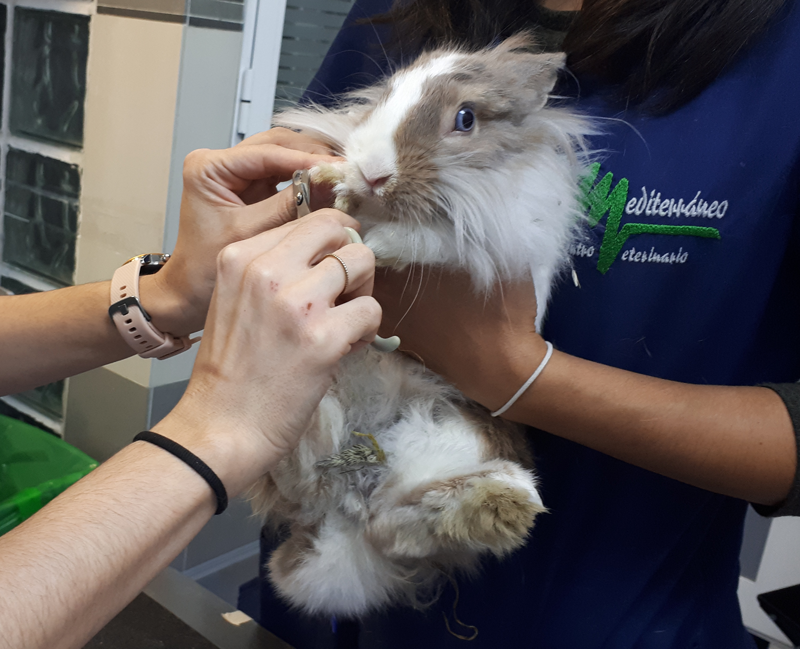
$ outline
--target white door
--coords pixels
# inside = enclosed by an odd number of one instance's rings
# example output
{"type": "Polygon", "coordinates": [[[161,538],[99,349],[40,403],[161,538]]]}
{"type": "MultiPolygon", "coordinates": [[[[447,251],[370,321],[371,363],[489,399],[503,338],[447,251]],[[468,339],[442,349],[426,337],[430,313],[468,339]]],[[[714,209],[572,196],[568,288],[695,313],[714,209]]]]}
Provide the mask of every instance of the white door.
{"type": "Polygon", "coordinates": [[[239,109],[232,139],[234,144],[249,136],[269,128],[274,109],[290,105],[298,100],[315,74],[355,0],[246,0],[242,62],[238,98],[239,109]]]}

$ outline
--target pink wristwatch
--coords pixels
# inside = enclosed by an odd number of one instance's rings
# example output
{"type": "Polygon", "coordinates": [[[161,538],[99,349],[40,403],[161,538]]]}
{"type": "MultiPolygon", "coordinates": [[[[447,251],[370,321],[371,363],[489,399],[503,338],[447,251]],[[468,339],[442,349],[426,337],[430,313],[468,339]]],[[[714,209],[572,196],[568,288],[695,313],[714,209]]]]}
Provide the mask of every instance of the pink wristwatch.
{"type": "Polygon", "coordinates": [[[142,357],[164,359],[182,352],[190,348],[194,341],[187,337],[176,338],[169,334],[160,332],[151,322],[151,318],[139,302],[139,276],[156,273],[170,258],[169,254],[152,253],[133,257],[115,271],[111,283],[111,305],[109,315],[125,341],[142,357]]]}

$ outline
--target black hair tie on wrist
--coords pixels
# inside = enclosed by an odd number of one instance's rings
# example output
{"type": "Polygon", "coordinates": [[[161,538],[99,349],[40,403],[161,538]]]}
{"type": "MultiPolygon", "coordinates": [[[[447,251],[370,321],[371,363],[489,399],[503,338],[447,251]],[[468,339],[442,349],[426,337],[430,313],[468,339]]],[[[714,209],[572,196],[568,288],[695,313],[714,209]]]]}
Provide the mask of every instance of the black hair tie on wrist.
{"type": "Polygon", "coordinates": [[[157,433],[150,431],[142,431],[134,437],[133,441],[145,441],[165,450],[181,460],[199,474],[208,484],[216,496],[217,504],[215,515],[221,514],[228,507],[228,499],[227,492],[221,480],[208,465],[190,451],[174,441],[157,433]]]}

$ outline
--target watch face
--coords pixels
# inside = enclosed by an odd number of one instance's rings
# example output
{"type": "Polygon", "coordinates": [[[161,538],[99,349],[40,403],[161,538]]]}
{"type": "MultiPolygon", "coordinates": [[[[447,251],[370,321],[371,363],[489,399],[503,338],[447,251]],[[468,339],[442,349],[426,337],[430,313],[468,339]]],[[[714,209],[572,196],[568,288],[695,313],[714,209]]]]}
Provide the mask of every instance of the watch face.
{"type": "Polygon", "coordinates": [[[164,266],[170,257],[170,254],[154,253],[146,253],[148,254],[139,255],[128,261],[138,261],[140,265],[140,275],[147,275],[154,274],[164,266]]]}

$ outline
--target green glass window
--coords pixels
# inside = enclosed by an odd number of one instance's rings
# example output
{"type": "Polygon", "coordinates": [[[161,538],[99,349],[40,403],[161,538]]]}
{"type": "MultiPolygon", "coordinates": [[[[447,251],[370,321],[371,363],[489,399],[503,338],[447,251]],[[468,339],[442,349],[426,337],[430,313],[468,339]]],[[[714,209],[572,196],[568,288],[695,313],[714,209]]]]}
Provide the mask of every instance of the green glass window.
{"type": "Polygon", "coordinates": [[[75,266],[75,245],[77,240],[80,185],[80,174],[77,166],[40,155],[10,148],[6,160],[6,194],[5,199],[3,257],[4,262],[42,276],[62,285],[72,285],[75,266]]]}
{"type": "Polygon", "coordinates": [[[14,12],[14,29],[11,72],[10,130],[13,134],[24,137],[32,137],[78,147],[82,146],[89,30],[89,18],[85,16],[17,7],[14,12]]]}
{"type": "Polygon", "coordinates": [[[42,386],[14,396],[26,404],[57,419],[63,418],[63,399],[64,395],[65,381],[62,380],[42,386]]]}

